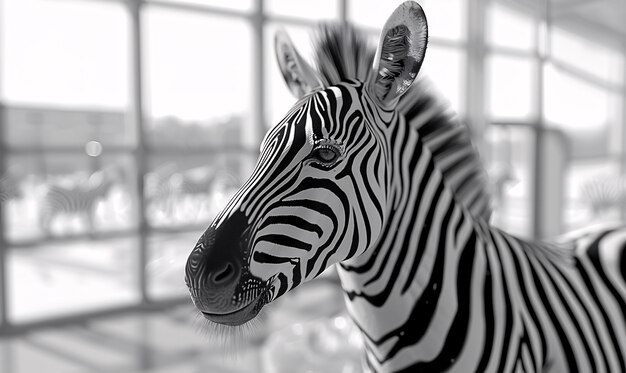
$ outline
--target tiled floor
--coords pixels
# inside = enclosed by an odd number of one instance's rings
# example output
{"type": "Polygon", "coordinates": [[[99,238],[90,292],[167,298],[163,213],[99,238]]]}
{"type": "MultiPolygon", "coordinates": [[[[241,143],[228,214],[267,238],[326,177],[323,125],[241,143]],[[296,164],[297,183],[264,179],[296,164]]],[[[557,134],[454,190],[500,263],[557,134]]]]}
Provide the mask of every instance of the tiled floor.
{"type": "Polygon", "coordinates": [[[202,327],[202,319],[198,318],[190,305],[180,306],[164,312],[137,313],[94,320],[80,325],[44,329],[17,336],[0,338],[0,373],[112,372],[191,373],[257,373],[358,372],[359,342],[344,338],[346,333],[354,337],[353,331],[346,328],[342,296],[335,285],[327,281],[318,281],[309,284],[282,299],[267,309],[264,323],[257,327],[256,336],[242,339],[237,344],[226,349],[202,327]]]}

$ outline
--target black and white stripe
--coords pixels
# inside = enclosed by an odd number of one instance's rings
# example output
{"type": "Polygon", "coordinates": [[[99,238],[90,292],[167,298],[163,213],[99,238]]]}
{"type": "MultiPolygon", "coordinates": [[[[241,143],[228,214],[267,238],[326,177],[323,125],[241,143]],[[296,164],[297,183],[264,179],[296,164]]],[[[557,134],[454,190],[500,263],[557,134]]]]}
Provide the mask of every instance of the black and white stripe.
{"type": "MultiPolygon", "coordinates": [[[[370,370],[378,372],[505,371],[623,372],[626,347],[625,299],[626,295],[626,258],[622,249],[626,243],[626,229],[616,229],[585,236],[561,245],[526,242],[489,226],[486,222],[475,218],[455,201],[427,149],[423,148],[414,166],[405,168],[415,187],[401,192],[406,204],[397,207],[389,226],[382,234],[380,242],[361,256],[340,265],[340,276],[347,294],[349,311],[365,337],[370,370]]],[[[422,148],[417,139],[407,135],[396,141],[416,149],[422,148]]]]}

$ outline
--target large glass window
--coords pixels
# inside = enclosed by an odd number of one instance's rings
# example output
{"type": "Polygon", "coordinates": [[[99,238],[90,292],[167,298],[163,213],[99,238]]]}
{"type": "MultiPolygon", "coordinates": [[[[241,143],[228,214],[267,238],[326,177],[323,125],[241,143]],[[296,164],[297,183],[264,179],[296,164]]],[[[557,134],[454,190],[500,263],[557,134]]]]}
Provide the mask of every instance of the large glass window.
{"type": "Polygon", "coordinates": [[[339,9],[339,4],[338,0],[301,0],[297,1],[289,0],[265,0],[264,3],[265,9],[269,15],[274,15],[301,18],[309,20],[315,19],[316,20],[337,18],[339,9]]]}
{"type": "Polygon", "coordinates": [[[114,3],[66,2],[53,2],[42,0],[4,0],[0,24],[3,52],[1,98],[5,103],[27,105],[36,107],[61,107],[126,110],[129,101],[128,42],[129,23],[122,4],[114,3]]]}
{"type": "Polygon", "coordinates": [[[544,95],[545,117],[548,124],[562,132],[568,142],[570,165],[565,175],[566,185],[563,217],[565,230],[581,227],[592,222],[619,219],[624,205],[623,168],[619,161],[623,148],[622,140],[623,126],[623,55],[599,38],[578,34],[574,29],[562,27],[556,22],[550,33],[550,61],[544,68],[544,95]]]}
{"type": "MultiPolygon", "coordinates": [[[[552,233],[557,233],[581,226],[581,223],[618,217],[624,201],[619,159],[623,151],[623,84],[624,58],[620,44],[612,44],[610,37],[605,37],[583,16],[575,26],[560,13],[555,12],[547,19],[535,10],[522,5],[493,2],[487,8],[486,41],[489,47],[485,65],[487,114],[491,121],[524,126],[535,132],[534,138],[543,143],[550,142],[551,146],[539,154],[548,159],[544,162],[535,162],[534,167],[514,186],[508,186],[504,191],[503,210],[497,209],[496,214],[509,213],[506,206],[515,200],[514,192],[521,184],[530,186],[527,205],[536,208],[535,228],[527,232],[531,235],[541,234],[542,226],[553,225],[552,233]],[[545,167],[560,167],[564,169],[546,173],[545,167]],[[537,218],[559,220],[554,225],[552,221],[541,221],[537,218]]],[[[508,161],[494,154],[490,159],[489,167],[496,175],[508,161]]],[[[503,147],[498,140],[491,142],[492,154],[502,152],[496,149],[503,147]]],[[[533,215],[532,209],[526,212],[533,215]]]]}
{"type": "Polygon", "coordinates": [[[136,190],[134,180],[136,172],[132,158],[122,152],[94,158],[87,155],[68,153],[43,153],[32,155],[12,155],[7,158],[9,166],[7,173],[9,182],[18,190],[5,204],[4,214],[5,226],[4,237],[11,242],[33,242],[50,237],[55,238],[90,235],[100,235],[106,232],[122,232],[134,230],[137,226],[136,190]]]}
{"type": "Polygon", "coordinates": [[[550,31],[550,49],[551,57],[563,64],[571,66],[585,73],[598,78],[603,81],[614,83],[621,82],[624,71],[624,57],[619,51],[601,42],[598,37],[591,37],[579,34],[574,34],[572,30],[564,29],[557,24],[550,31]]]}
{"type": "Polygon", "coordinates": [[[427,50],[421,74],[429,78],[434,84],[437,91],[450,103],[452,108],[458,113],[462,114],[466,111],[464,107],[465,101],[465,82],[464,75],[466,67],[466,62],[465,53],[458,48],[439,46],[435,44],[427,50]]]}
{"type": "Polygon", "coordinates": [[[534,98],[534,92],[536,92],[536,73],[535,62],[532,58],[494,54],[487,57],[486,61],[486,81],[487,113],[495,120],[529,120],[536,116],[536,104],[534,98]]]}
{"type": "Polygon", "coordinates": [[[172,145],[183,147],[193,146],[197,147],[222,144],[224,140],[237,142],[242,137],[236,135],[249,121],[251,98],[251,29],[244,20],[232,19],[163,8],[147,7],[145,11],[145,50],[147,134],[148,145],[172,145]],[[223,131],[232,131],[234,136],[220,136],[223,131]]]}
{"type": "MultiPolygon", "coordinates": [[[[180,281],[184,257],[216,213],[250,174],[264,127],[278,122],[295,102],[277,66],[274,54],[274,34],[284,27],[305,59],[312,61],[310,33],[319,21],[344,19],[365,29],[374,44],[387,17],[403,0],[386,1],[364,0],[233,0],[59,1],[37,0],[0,0],[0,156],[1,250],[7,269],[4,284],[9,320],[19,323],[110,307],[121,307],[156,300],[187,297],[180,281]],[[33,305],[28,294],[44,294],[45,305],[33,305]]],[[[563,229],[576,228],[591,220],[618,217],[626,199],[611,192],[623,185],[623,148],[624,58],[621,38],[617,46],[582,18],[573,27],[565,12],[554,12],[552,20],[529,4],[495,0],[470,10],[468,0],[422,0],[428,20],[430,38],[422,73],[461,116],[480,119],[482,151],[496,198],[495,224],[520,235],[533,236],[533,203],[539,200],[535,186],[563,185],[549,195],[562,197],[563,229]],[[564,159],[564,171],[541,176],[534,145],[549,132],[564,146],[543,152],[545,157],[564,159]],[[466,108],[468,102],[481,103],[482,108],[466,108]]]]}
{"type": "Polygon", "coordinates": [[[247,177],[253,163],[258,139],[249,138],[250,128],[256,120],[251,118],[253,83],[252,74],[252,27],[245,19],[151,6],[144,9],[146,119],[145,127],[148,150],[144,188],[146,222],[155,230],[147,239],[148,263],[146,270],[149,295],[154,298],[185,297],[184,286],[180,279],[184,263],[180,254],[183,248],[192,248],[201,233],[247,177]]]}
{"type": "Polygon", "coordinates": [[[485,133],[485,137],[489,152],[488,156],[491,161],[487,166],[490,180],[494,211],[492,219],[493,224],[511,233],[526,237],[531,237],[532,181],[532,169],[534,150],[533,142],[534,136],[531,127],[501,124],[490,126],[485,133]]]}
{"type": "Polygon", "coordinates": [[[529,14],[494,1],[487,6],[487,11],[486,16],[487,20],[486,25],[486,41],[490,46],[532,52],[536,46],[536,32],[537,28],[533,19],[529,14]]]}
{"type": "Polygon", "coordinates": [[[136,143],[135,129],[127,115],[130,99],[130,24],[125,6],[121,3],[53,2],[38,0],[3,0],[0,15],[0,44],[3,48],[0,63],[0,99],[2,103],[2,146],[6,152],[2,189],[12,191],[3,204],[3,237],[8,246],[4,252],[7,271],[5,280],[7,316],[11,322],[21,323],[69,314],[136,303],[139,298],[136,275],[138,246],[135,234],[138,224],[136,177],[137,169],[132,152],[136,143]]]}
{"type": "MultiPolygon", "coordinates": [[[[209,0],[177,0],[147,1],[138,5],[139,18],[134,17],[135,2],[113,2],[21,0],[0,0],[0,100],[2,107],[0,151],[4,164],[0,173],[3,238],[8,247],[0,247],[7,270],[3,283],[9,320],[18,323],[145,302],[144,293],[150,298],[185,298],[170,276],[174,268],[182,272],[180,249],[192,247],[201,232],[251,172],[258,151],[259,133],[262,123],[275,122],[294,101],[277,72],[271,39],[277,27],[285,26],[298,43],[306,26],[322,19],[338,19],[344,0],[294,3],[280,0],[264,1],[264,15],[259,14],[256,0],[219,1],[209,0]],[[254,76],[257,57],[265,55],[264,79],[254,76]],[[47,293],[46,305],[34,307],[30,300],[35,293],[47,293]],[[266,106],[257,105],[259,88],[267,93],[266,106]],[[264,45],[255,45],[258,33],[265,28],[264,45]],[[139,32],[139,44],[135,44],[133,32],[139,32]],[[139,19],[142,27],[136,29],[132,23],[139,19]],[[142,116],[128,115],[140,109],[142,116]]],[[[299,46],[302,54],[309,54],[308,41],[299,46]]]]}
{"type": "Polygon", "coordinates": [[[187,5],[209,7],[213,7],[218,9],[241,10],[245,11],[249,11],[254,7],[255,0],[230,0],[226,1],[222,0],[159,0],[165,3],[170,3],[183,5],[187,5]]]}

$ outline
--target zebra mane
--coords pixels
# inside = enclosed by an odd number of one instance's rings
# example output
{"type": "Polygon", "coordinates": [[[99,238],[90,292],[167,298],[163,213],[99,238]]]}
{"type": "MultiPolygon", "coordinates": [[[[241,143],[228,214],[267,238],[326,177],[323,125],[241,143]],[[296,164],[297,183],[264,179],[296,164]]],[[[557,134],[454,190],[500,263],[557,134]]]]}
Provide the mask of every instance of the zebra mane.
{"type": "MultiPolygon", "coordinates": [[[[492,207],[489,182],[486,172],[477,152],[472,143],[470,131],[468,127],[456,119],[455,115],[445,100],[435,92],[428,80],[420,77],[400,99],[397,110],[405,116],[406,122],[419,132],[422,143],[431,151],[435,164],[443,174],[445,184],[452,190],[458,202],[462,204],[476,217],[481,217],[488,221],[492,211],[492,207]]],[[[367,81],[368,75],[374,73],[372,69],[376,46],[368,42],[367,34],[348,24],[321,23],[313,38],[315,66],[325,87],[349,80],[367,81]]]]}

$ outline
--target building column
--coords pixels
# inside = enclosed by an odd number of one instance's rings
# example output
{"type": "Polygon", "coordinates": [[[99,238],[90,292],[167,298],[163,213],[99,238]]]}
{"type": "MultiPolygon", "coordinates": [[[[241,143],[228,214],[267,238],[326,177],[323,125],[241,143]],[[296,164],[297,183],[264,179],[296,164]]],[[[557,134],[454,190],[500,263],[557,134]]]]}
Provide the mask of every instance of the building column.
{"type": "MultiPolygon", "coordinates": [[[[626,178],[626,63],[622,64],[623,70],[623,74],[621,83],[622,87],[621,94],[621,119],[620,128],[621,142],[619,152],[620,156],[619,160],[620,166],[620,178],[626,178]]],[[[622,221],[626,221],[626,203],[623,202],[620,211],[620,217],[622,221]]],[[[622,47],[622,56],[626,61],[626,39],[624,37],[622,47]]],[[[622,16],[626,17],[626,10],[622,16]]],[[[622,193],[626,193],[626,189],[622,193]]]]}
{"type": "Polygon", "coordinates": [[[142,44],[141,15],[143,0],[129,0],[128,4],[131,18],[131,26],[130,33],[131,41],[130,45],[131,51],[131,109],[130,118],[132,126],[135,130],[135,150],[134,154],[136,167],[136,183],[138,195],[137,202],[137,210],[139,221],[139,250],[136,270],[141,303],[146,305],[149,301],[146,267],[148,260],[147,236],[150,231],[146,217],[144,187],[144,176],[147,171],[147,158],[145,142],[145,120],[144,115],[142,61],[143,55],[142,44]]]}
{"type": "MultiPolygon", "coordinates": [[[[8,302],[7,285],[8,278],[6,261],[8,252],[8,247],[5,238],[5,226],[3,204],[0,200],[0,333],[8,327],[7,306],[8,302]]],[[[6,136],[5,122],[6,120],[3,102],[4,96],[2,90],[2,66],[0,65],[0,178],[6,172],[6,146],[5,142],[6,136]]],[[[0,64],[4,61],[3,56],[3,46],[1,43],[2,35],[0,35],[0,64]]],[[[0,19],[4,16],[3,2],[0,0],[0,19]]],[[[3,32],[2,28],[0,26],[0,33],[3,32]]]]}
{"type": "Polygon", "coordinates": [[[474,136],[473,140],[483,160],[488,159],[488,157],[484,135],[487,125],[487,119],[485,113],[485,58],[486,54],[485,35],[485,15],[488,3],[486,0],[468,0],[467,7],[467,45],[465,49],[467,54],[465,89],[465,114],[467,122],[474,136]]]}
{"type": "Polygon", "coordinates": [[[252,64],[253,90],[254,94],[252,98],[253,102],[252,109],[252,113],[253,129],[251,138],[245,140],[247,141],[246,145],[250,145],[248,142],[252,141],[256,145],[262,141],[263,137],[267,130],[266,126],[265,95],[264,91],[265,83],[264,71],[265,63],[264,57],[265,53],[264,38],[264,0],[256,0],[256,6],[253,12],[252,17],[253,36],[252,43],[253,47],[252,58],[252,64]]]}

